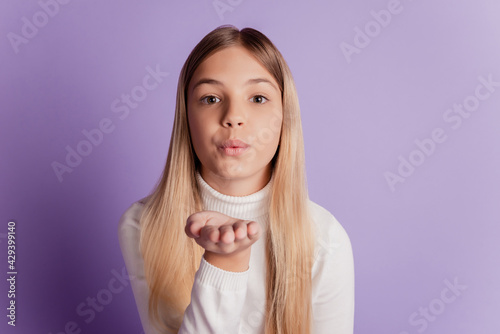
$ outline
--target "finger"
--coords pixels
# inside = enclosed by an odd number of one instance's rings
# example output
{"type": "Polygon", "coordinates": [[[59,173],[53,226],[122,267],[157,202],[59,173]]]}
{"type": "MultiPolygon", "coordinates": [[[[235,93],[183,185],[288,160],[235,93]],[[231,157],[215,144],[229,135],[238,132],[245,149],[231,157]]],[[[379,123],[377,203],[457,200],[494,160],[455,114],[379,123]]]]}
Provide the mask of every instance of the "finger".
{"type": "Polygon", "coordinates": [[[185,231],[188,236],[192,238],[196,238],[200,237],[200,231],[204,224],[202,221],[188,221],[187,225],[186,223],[185,231]]]}
{"type": "Polygon", "coordinates": [[[257,222],[253,221],[251,221],[251,222],[247,224],[247,230],[248,238],[252,240],[258,238],[260,234],[260,230],[261,230],[260,226],[257,222]]]}
{"type": "Polygon", "coordinates": [[[247,224],[243,221],[239,221],[235,223],[234,222],[233,227],[235,237],[235,241],[245,239],[247,236],[247,224]]]}
{"type": "Polygon", "coordinates": [[[230,244],[234,242],[235,238],[234,230],[232,225],[224,225],[219,227],[220,235],[220,241],[225,244],[230,244]]]}
{"type": "Polygon", "coordinates": [[[215,226],[205,226],[201,229],[200,233],[200,237],[207,241],[212,242],[210,243],[215,243],[219,242],[220,233],[218,228],[215,226]]]}

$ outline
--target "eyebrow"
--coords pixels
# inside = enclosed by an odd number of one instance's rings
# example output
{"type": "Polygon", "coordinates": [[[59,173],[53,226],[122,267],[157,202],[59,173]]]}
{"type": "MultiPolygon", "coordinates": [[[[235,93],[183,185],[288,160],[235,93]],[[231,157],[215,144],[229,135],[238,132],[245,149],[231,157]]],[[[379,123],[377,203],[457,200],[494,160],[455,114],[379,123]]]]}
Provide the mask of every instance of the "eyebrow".
{"type": "MultiPolygon", "coordinates": [[[[220,86],[224,86],[225,85],[221,82],[214,79],[206,78],[202,78],[195,83],[192,89],[193,92],[199,85],[204,84],[211,84],[220,86]]],[[[263,78],[255,78],[253,79],[249,79],[244,85],[246,86],[263,82],[266,83],[270,84],[273,88],[279,92],[281,91],[276,87],[276,85],[267,79],[263,78]]]]}

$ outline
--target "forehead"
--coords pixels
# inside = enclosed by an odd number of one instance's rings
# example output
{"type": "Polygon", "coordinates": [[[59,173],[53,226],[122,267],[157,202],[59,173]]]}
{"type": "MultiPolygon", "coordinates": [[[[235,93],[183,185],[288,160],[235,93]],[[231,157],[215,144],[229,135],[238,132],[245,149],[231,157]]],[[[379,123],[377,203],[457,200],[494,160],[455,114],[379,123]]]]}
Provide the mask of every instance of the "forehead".
{"type": "Polygon", "coordinates": [[[205,59],[196,69],[190,82],[189,91],[192,91],[193,87],[199,79],[213,79],[230,84],[237,84],[242,83],[253,77],[263,77],[268,79],[277,85],[273,77],[268,71],[252,53],[242,46],[231,46],[216,52],[205,59]]]}

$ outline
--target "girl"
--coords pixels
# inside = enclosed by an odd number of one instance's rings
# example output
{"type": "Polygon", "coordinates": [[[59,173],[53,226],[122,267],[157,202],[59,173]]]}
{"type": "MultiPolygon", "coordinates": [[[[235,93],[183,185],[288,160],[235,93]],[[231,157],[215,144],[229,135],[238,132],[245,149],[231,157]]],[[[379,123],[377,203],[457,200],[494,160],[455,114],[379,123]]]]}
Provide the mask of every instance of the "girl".
{"type": "Polygon", "coordinates": [[[352,334],[354,313],[354,270],[351,243],[344,229],[331,213],[308,198],[304,161],[304,148],[298,99],[290,70],[281,54],[269,39],[259,31],[249,28],[239,30],[229,24],[213,30],[198,43],[185,62],[179,77],[174,124],[165,168],[161,178],[150,195],[132,204],[121,217],[118,230],[120,245],[145,333],[202,333],[232,334],[243,333],[352,334]]]}

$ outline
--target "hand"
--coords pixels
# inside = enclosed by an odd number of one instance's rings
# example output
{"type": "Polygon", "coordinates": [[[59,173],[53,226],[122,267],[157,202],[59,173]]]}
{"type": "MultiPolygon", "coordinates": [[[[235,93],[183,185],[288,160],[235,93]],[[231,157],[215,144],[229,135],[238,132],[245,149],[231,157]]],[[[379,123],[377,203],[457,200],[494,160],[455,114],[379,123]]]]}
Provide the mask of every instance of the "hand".
{"type": "Polygon", "coordinates": [[[185,231],[188,236],[195,239],[197,243],[206,250],[214,253],[227,255],[241,251],[247,248],[257,241],[261,234],[261,228],[258,222],[253,221],[236,219],[215,211],[200,211],[189,216],[186,224],[185,231]]]}

